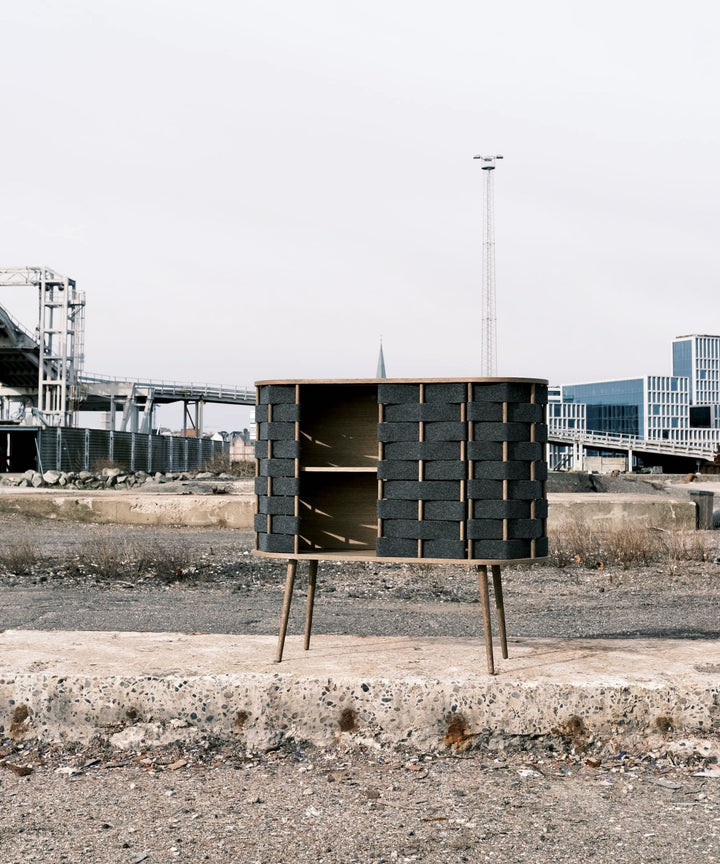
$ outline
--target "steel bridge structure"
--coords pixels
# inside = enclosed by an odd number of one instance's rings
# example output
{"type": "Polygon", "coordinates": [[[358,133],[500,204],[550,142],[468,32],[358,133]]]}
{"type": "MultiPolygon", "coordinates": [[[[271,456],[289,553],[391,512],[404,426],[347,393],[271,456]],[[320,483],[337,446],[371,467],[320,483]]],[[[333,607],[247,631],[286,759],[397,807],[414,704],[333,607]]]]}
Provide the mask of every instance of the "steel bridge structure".
{"type": "Polygon", "coordinates": [[[34,267],[0,268],[0,287],[34,288],[38,295],[38,322],[34,334],[27,330],[5,309],[0,306],[0,424],[13,423],[43,427],[77,427],[79,411],[106,412],[108,429],[114,429],[120,414],[120,431],[151,433],[154,406],[162,404],[183,402],[183,435],[193,428],[195,436],[202,436],[204,404],[255,405],[255,389],[206,384],[126,379],[84,374],[84,320],[85,294],[77,290],[75,281],[47,267],[34,267]]]}

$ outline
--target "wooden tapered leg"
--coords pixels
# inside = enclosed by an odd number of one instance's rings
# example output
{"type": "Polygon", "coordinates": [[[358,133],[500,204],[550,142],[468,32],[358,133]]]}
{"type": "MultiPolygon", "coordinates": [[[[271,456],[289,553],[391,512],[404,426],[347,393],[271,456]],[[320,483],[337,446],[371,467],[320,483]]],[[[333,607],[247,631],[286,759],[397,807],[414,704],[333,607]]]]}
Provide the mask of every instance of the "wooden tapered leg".
{"type": "Polygon", "coordinates": [[[309,561],[307,603],[305,625],[304,649],[309,651],[312,624],[314,600],[316,584],[316,580],[318,564],[317,560],[314,559],[309,561]]]}
{"type": "Polygon", "coordinates": [[[275,661],[277,663],[281,662],[283,653],[284,646],[295,579],[297,568],[297,559],[291,559],[288,562],[285,590],[281,615],[280,629],[275,661]]]}
{"type": "Polygon", "coordinates": [[[499,565],[492,565],[491,570],[492,570],[493,584],[501,645],[502,655],[504,659],[508,659],[508,652],[506,630],[503,595],[501,577],[501,569],[499,565]]]}
{"type": "Polygon", "coordinates": [[[494,664],[490,608],[487,567],[486,565],[477,565],[479,590],[481,603],[484,631],[487,658],[488,674],[495,675],[494,664]]]}

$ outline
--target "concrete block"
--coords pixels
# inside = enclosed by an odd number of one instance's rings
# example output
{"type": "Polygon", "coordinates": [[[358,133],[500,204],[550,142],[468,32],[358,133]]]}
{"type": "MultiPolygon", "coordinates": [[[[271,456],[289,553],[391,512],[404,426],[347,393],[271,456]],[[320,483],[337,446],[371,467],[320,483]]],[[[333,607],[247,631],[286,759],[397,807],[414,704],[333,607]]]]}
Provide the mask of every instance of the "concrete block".
{"type": "Polygon", "coordinates": [[[423,461],[423,479],[428,480],[462,480],[467,478],[467,463],[463,461],[423,461]]]}
{"type": "Polygon", "coordinates": [[[467,507],[465,501],[438,501],[432,500],[424,502],[423,507],[423,518],[430,520],[436,520],[460,522],[465,520],[467,513],[467,507]]]}
{"type": "Polygon", "coordinates": [[[259,514],[284,515],[293,515],[295,511],[295,502],[294,497],[274,495],[271,497],[259,497],[257,503],[257,510],[259,514]]]}
{"type": "Polygon", "coordinates": [[[418,515],[418,505],[417,501],[407,500],[392,500],[380,499],[377,503],[377,513],[379,518],[384,519],[402,519],[407,520],[412,519],[416,519],[418,515]]]}
{"type": "Polygon", "coordinates": [[[528,558],[531,553],[531,544],[529,540],[509,540],[479,539],[471,542],[472,559],[486,560],[490,561],[494,560],[528,558]]]}
{"type": "Polygon", "coordinates": [[[260,533],[257,535],[258,549],[264,552],[284,553],[291,554],[294,552],[294,536],[285,534],[270,534],[260,533]]]}
{"type": "Polygon", "coordinates": [[[383,458],[387,460],[429,460],[452,461],[460,460],[461,451],[460,442],[393,442],[385,444],[383,451],[383,458]]]}
{"type": "Polygon", "coordinates": [[[431,382],[424,385],[424,401],[427,403],[463,403],[467,401],[468,397],[468,390],[466,382],[431,382]]]}
{"type": "Polygon", "coordinates": [[[514,519],[516,518],[525,519],[530,517],[531,507],[530,502],[524,501],[492,500],[476,500],[472,502],[471,511],[473,519],[514,519]]]}
{"type": "Polygon", "coordinates": [[[507,411],[508,421],[515,422],[544,422],[544,407],[538,404],[520,403],[509,403],[507,411]]]}
{"type": "Polygon", "coordinates": [[[378,463],[378,478],[382,480],[419,480],[419,463],[416,461],[383,460],[378,463]]]}
{"type": "Polygon", "coordinates": [[[467,559],[467,545],[465,541],[455,540],[424,540],[422,546],[422,558],[459,559],[467,559]]]}
{"type": "Polygon", "coordinates": [[[468,540],[480,540],[485,539],[498,540],[502,540],[503,536],[503,520],[481,519],[469,519],[466,524],[466,532],[468,540]]]}
{"type": "Polygon", "coordinates": [[[271,515],[271,533],[276,534],[289,534],[293,535],[299,533],[299,518],[294,516],[286,515],[271,515]]]}
{"type": "Polygon", "coordinates": [[[503,499],[503,482],[495,480],[467,480],[467,497],[471,499],[503,499]]]}
{"type": "Polygon", "coordinates": [[[294,459],[300,457],[300,442],[295,440],[276,440],[272,442],[272,458],[290,458],[294,459]]]}
{"type": "Polygon", "coordinates": [[[508,459],[512,460],[529,461],[534,461],[541,460],[544,455],[544,448],[542,443],[527,441],[514,441],[508,443],[508,459]]]}
{"type": "Polygon", "coordinates": [[[382,533],[384,537],[415,539],[436,539],[459,540],[460,534],[460,524],[455,522],[416,520],[399,520],[391,519],[382,521],[382,533]]]}
{"type": "Polygon", "coordinates": [[[508,482],[508,498],[516,500],[531,500],[543,498],[543,484],[539,481],[528,481],[518,480],[508,482]]]}
{"type": "Polygon", "coordinates": [[[535,539],[544,536],[544,524],[543,519],[516,519],[508,521],[508,539],[535,539]]]}
{"type": "Polygon", "coordinates": [[[393,557],[418,558],[418,544],[416,540],[410,539],[379,537],[376,542],[376,554],[380,557],[393,557]]]}
{"type": "Polygon", "coordinates": [[[475,423],[473,426],[473,441],[530,441],[530,424],[520,423],[490,423],[475,423]]]}
{"type": "Polygon", "coordinates": [[[383,442],[419,442],[419,423],[393,422],[395,423],[382,423],[378,424],[378,441],[383,442]]]}
{"type": "Polygon", "coordinates": [[[519,382],[490,382],[486,383],[476,382],[471,385],[472,397],[472,402],[530,402],[531,396],[531,384],[519,382]]]}
{"type": "Polygon", "coordinates": [[[439,403],[430,404],[424,403],[403,403],[384,406],[383,419],[388,422],[409,421],[436,421],[459,422],[461,418],[461,406],[457,404],[439,403]]]}
{"type": "MultiPolygon", "coordinates": [[[[272,422],[295,422],[300,420],[300,412],[301,406],[298,404],[283,404],[281,403],[272,405],[272,422]]],[[[257,420],[257,407],[256,409],[256,422],[257,420]]]]}
{"type": "Polygon", "coordinates": [[[488,460],[501,461],[503,458],[503,446],[502,442],[496,441],[470,441],[467,445],[467,458],[470,460],[488,460]]]}
{"type": "Polygon", "coordinates": [[[299,494],[300,488],[300,483],[299,478],[291,477],[273,477],[271,483],[273,495],[295,496],[299,494]]]}
{"type": "Polygon", "coordinates": [[[295,402],[295,385],[264,385],[259,388],[258,404],[278,403],[286,404],[295,402]]]}
{"type": "Polygon", "coordinates": [[[467,405],[466,416],[468,421],[479,422],[502,422],[503,418],[503,402],[472,402],[467,405]]]}
{"type": "Polygon", "coordinates": [[[452,423],[450,422],[427,422],[424,426],[424,440],[428,442],[435,441],[447,442],[464,441],[467,436],[467,425],[463,422],[452,423]]]}
{"type": "Polygon", "coordinates": [[[385,498],[392,499],[426,500],[460,500],[460,482],[450,481],[386,481],[383,485],[383,493],[385,498]]]}
{"type": "Polygon", "coordinates": [[[419,402],[420,390],[419,384],[392,384],[380,383],[378,386],[378,402],[384,404],[392,404],[412,402],[419,402]]]}
{"type": "Polygon", "coordinates": [[[516,462],[477,461],[472,463],[472,479],[509,480],[529,480],[531,463],[525,462],[516,462]]]}

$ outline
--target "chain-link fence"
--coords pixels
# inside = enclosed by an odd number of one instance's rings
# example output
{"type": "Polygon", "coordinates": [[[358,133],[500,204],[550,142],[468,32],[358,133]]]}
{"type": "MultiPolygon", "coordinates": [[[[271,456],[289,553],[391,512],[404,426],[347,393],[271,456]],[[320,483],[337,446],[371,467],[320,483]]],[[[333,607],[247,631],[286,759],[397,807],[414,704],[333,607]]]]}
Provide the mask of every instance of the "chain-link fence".
{"type": "Polygon", "coordinates": [[[38,471],[56,470],[78,472],[84,470],[95,472],[105,467],[118,467],[128,471],[164,472],[202,470],[229,457],[229,444],[223,441],[101,430],[58,427],[50,429],[38,429],[37,436],[38,471]]]}

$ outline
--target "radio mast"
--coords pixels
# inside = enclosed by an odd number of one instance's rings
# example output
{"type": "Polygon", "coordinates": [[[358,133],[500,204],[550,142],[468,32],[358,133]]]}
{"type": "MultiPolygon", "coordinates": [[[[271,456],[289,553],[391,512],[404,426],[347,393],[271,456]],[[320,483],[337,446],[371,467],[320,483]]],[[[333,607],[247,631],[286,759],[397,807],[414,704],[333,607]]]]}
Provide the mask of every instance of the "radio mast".
{"type": "Polygon", "coordinates": [[[496,334],[495,260],[493,172],[496,166],[496,160],[503,159],[502,154],[492,156],[476,156],[472,157],[481,161],[481,167],[485,174],[483,202],[483,255],[482,278],[482,334],[481,373],[483,377],[496,377],[497,357],[496,334]]]}

